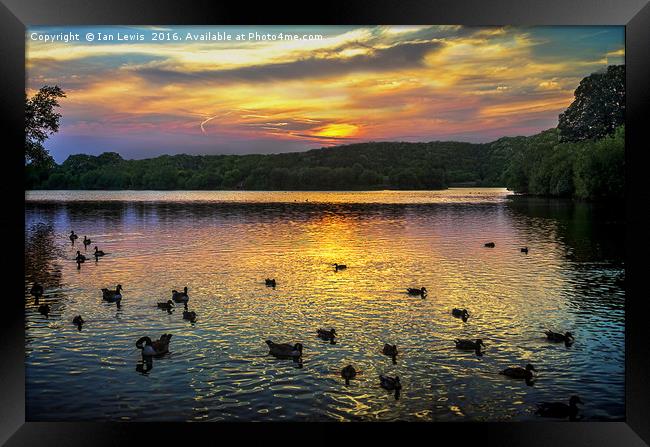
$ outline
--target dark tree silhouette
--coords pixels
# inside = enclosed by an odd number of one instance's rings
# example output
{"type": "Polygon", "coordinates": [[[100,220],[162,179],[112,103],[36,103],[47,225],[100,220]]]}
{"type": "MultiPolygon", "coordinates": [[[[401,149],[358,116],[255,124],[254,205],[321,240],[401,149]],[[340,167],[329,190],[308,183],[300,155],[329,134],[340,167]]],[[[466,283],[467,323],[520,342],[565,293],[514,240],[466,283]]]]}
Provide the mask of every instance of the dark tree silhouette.
{"type": "Polygon", "coordinates": [[[617,65],[608,67],[604,73],[595,73],[583,79],[575,91],[575,100],[566,111],[559,115],[558,128],[560,132],[561,141],[573,142],[603,138],[614,133],[617,128],[624,124],[625,110],[625,65],[617,65]]]}
{"type": "Polygon", "coordinates": [[[28,98],[25,94],[25,163],[45,167],[50,167],[53,163],[53,159],[43,145],[46,139],[52,134],[58,131],[61,115],[55,112],[55,108],[59,107],[58,98],[65,97],[65,94],[59,86],[49,86],[45,85],[32,98],[28,98]]]}

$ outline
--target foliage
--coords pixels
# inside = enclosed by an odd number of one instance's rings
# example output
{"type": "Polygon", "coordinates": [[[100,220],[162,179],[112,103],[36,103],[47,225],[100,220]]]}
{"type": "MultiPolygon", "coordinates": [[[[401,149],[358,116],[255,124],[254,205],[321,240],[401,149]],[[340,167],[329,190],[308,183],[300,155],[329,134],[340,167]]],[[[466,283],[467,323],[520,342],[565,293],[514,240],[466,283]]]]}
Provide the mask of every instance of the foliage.
{"type": "Polygon", "coordinates": [[[312,150],[308,152],[265,155],[219,155],[211,156],[167,155],[145,160],[123,160],[118,153],[104,153],[98,156],[80,154],[70,156],[61,164],[49,169],[28,165],[26,175],[26,188],[31,189],[155,189],[159,190],[182,189],[251,189],[258,190],[281,189],[291,190],[378,189],[440,189],[456,182],[470,182],[481,185],[497,185],[506,160],[502,155],[492,160],[489,145],[451,142],[433,142],[429,143],[367,143],[312,150]]]}
{"type": "Polygon", "coordinates": [[[32,98],[28,98],[25,94],[25,163],[42,167],[50,167],[53,163],[53,159],[43,145],[46,139],[52,134],[58,131],[61,115],[55,112],[55,108],[59,106],[58,99],[66,96],[61,88],[57,86],[49,86],[45,85],[32,98]]]}
{"type": "MultiPolygon", "coordinates": [[[[510,142],[513,149],[512,157],[504,173],[504,180],[507,187],[517,192],[542,195],[574,197],[582,199],[614,199],[624,197],[625,128],[621,125],[612,135],[598,140],[590,140],[578,142],[560,142],[557,130],[553,129],[531,137],[521,137],[515,142],[510,142]]],[[[507,144],[509,139],[502,139],[500,144],[507,144]]]]}
{"type": "Polygon", "coordinates": [[[575,91],[575,100],[559,117],[558,128],[560,132],[562,141],[579,141],[602,138],[613,133],[615,129],[624,124],[625,114],[625,65],[612,65],[603,73],[595,73],[583,79],[575,91]]]}

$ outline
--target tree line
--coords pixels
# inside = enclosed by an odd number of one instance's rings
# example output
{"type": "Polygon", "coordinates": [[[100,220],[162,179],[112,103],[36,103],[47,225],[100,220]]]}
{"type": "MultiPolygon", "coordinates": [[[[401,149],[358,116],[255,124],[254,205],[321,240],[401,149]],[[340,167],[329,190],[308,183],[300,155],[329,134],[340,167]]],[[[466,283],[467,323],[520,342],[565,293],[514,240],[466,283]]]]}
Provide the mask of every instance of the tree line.
{"type": "Polygon", "coordinates": [[[468,182],[484,186],[500,185],[499,175],[506,160],[493,155],[489,145],[453,142],[408,143],[399,142],[371,142],[311,150],[306,152],[260,155],[166,155],[144,160],[125,160],[118,153],[110,152],[95,156],[81,154],[69,156],[62,164],[51,167],[26,166],[26,189],[138,189],[171,190],[178,189],[201,190],[227,189],[276,190],[443,189],[455,183],[468,182]]]}

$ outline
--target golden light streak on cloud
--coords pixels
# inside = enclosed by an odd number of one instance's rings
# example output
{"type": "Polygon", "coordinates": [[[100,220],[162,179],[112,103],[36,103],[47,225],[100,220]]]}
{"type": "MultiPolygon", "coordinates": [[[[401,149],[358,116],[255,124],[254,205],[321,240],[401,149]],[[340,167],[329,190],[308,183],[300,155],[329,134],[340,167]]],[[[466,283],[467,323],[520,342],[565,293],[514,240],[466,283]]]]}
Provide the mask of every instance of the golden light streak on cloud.
{"type": "Polygon", "coordinates": [[[480,110],[480,115],[484,117],[499,117],[509,115],[514,115],[528,113],[537,113],[552,110],[556,110],[565,108],[570,104],[573,99],[573,95],[568,95],[568,96],[549,99],[522,101],[499,105],[486,107],[480,110]]]}
{"type": "Polygon", "coordinates": [[[358,131],[359,127],[355,125],[343,123],[335,123],[327,125],[322,128],[317,130],[313,135],[317,136],[338,138],[354,136],[358,131]]]}
{"type": "Polygon", "coordinates": [[[625,50],[624,48],[620,48],[620,49],[608,52],[607,54],[606,52],[606,56],[610,57],[617,56],[624,56],[625,54],[625,50]]]}

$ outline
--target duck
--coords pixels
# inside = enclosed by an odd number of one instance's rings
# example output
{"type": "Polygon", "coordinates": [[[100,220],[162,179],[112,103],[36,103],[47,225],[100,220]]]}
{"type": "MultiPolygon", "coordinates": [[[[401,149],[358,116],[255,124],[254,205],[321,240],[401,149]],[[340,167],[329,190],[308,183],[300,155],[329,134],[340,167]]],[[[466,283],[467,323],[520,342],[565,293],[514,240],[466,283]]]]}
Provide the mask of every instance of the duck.
{"type": "Polygon", "coordinates": [[[71,239],[72,244],[74,244],[75,240],[78,239],[78,235],[75,234],[72,230],[69,236],[70,241],[71,239]]]}
{"type": "Polygon", "coordinates": [[[196,312],[192,311],[184,311],[183,314],[183,319],[188,320],[191,322],[195,322],[197,317],[197,316],[196,312]]]}
{"type": "Polygon", "coordinates": [[[552,341],[561,342],[565,342],[565,344],[570,344],[574,342],[575,340],[571,332],[565,332],[565,334],[553,332],[553,331],[548,330],[544,332],[546,335],[548,340],[552,341]]]}
{"type": "Polygon", "coordinates": [[[400,390],[402,386],[401,385],[400,381],[399,376],[395,376],[394,378],[389,376],[380,375],[379,377],[380,381],[380,386],[385,389],[390,390],[400,390]]]}
{"type": "Polygon", "coordinates": [[[357,372],[355,368],[351,365],[347,365],[346,367],[342,368],[341,373],[341,377],[345,379],[345,385],[349,385],[350,380],[355,378],[357,374],[357,372]]]}
{"type": "Polygon", "coordinates": [[[94,248],[94,256],[97,257],[95,258],[104,256],[107,254],[103,251],[101,249],[100,251],[96,245],[94,248]]]}
{"type": "Polygon", "coordinates": [[[393,363],[396,364],[396,358],[398,354],[398,350],[396,345],[391,345],[387,343],[383,346],[382,352],[383,354],[392,358],[393,363]]]}
{"type": "Polygon", "coordinates": [[[81,263],[85,262],[86,258],[85,255],[81,254],[80,251],[77,251],[77,255],[75,259],[77,263],[81,263]]]}
{"type": "Polygon", "coordinates": [[[486,347],[481,339],[472,340],[466,339],[455,339],[456,349],[467,350],[474,350],[478,356],[482,355],[481,346],[486,347]]]}
{"type": "Polygon", "coordinates": [[[118,284],[115,290],[111,290],[106,288],[101,289],[103,296],[103,300],[105,300],[111,302],[117,302],[121,301],[122,298],[121,291],[123,291],[122,285],[118,284]]]}
{"type": "Polygon", "coordinates": [[[174,308],[174,304],[172,300],[168,300],[167,302],[159,302],[157,303],[157,307],[161,309],[170,310],[173,308],[174,308]]]}
{"type": "Polygon", "coordinates": [[[426,287],[422,287],[420,288],[407,288],[407,293],[410,295],[419,295],[424,297],[427,293],[427,291],[426,287]]]}
{"type": "Polygon", "coordinates": [[[51,309],[49,305],[50,304],[43,304],[38,307],[39,314],[40,313],[46,316],[50,313],[51,309]]]}
{"type": "Polygon", "coordinates": [[[465,323],[468,319],[470,317],[469,312],[465,309],[454,308],[453,310],[452,308],[452,314],[454,317],[461,318],[465,323]]]}
{"type": "Polygon", "coordinates": [[[302,356],[303,346],[301,343],[295,343],[294,345],[288,344],[281,344],[275,343],[270,340],[266,340],[271,355],[278,357],[285,357],[298,358],[302,356]]]}
{"type": "Polygon", "coordinates": [[[84,235],[83,243],[84,247],[86,247],[92,243],[91,239],[90,239],[85,236],[84,235]]]}
{"type": "Polygon", "coordinates": [[[81,326],[85,323],[81,315],[78,315],[74,317],[72,321],[80,330],[81,328],[81,326]]]}
{"type": "Polygon", "coordinates": [[[172,298],[175,302],[180,303],[187,303],[189,300],[188,292],[188,288],[184,286],[184,290],[183,292],[179,292],[175,290],[172,290],[172,298]]]}
{"type": "Polygon", "coordinates": [[[153,341],[147,336],[141,337],[136,343],[136,347],[142,350],[142,356],[145,357],[160,356],[164,354],[169,352],[169,345],[172,334],[163,334],[159,340],[153,341]]]}
{"type": "Polygon", "coordinates": [[[34,283],[30,290],[30,294],[35,297],[38,298],[44,295],[44,289],[42,285],[38,283],[34,283]]]}
{"type": "Polygon", "coordinates": [[[536,370],[532,364],[527,364],[525,368],[519,367],[510,367],[503,370],[498,373],[511,378],[518,379],[524,379],[528,381],[532,380],[533,376],[533,372],[536,372],[536,370]]]}
{"type": "Polygon", "coordinates": [[[347,266],[343,264],[339,264],[335,263],[332,265],[335,267],[335,271],[337,271],[342,270],[347,268],[347,266]]]}
{"type": "Polygon", "coordinates": [[[521,252],[527,254],[528,254],[528,250],[529,251],[528,247],[524,247],[520,249],[521,252]]]}
{"type": "Polygon", "coordinates": [[[542,417],[565,418],[575,419],[578,410],[577,404],[584,404],[576,394],[570,397],[568,405],[560,402],[545,402],[538,404],[538,408],[535,413],[538,414],[542,417]]]}
{"type": "Polygon", "coordinates": [[[489,242],[484,244],[484,247],[490,248],[494,248],[495,247],[495,243],[493,242],[489,242]]]}
{"type": "Polygon", "coordinates": [[[336,329],[332,328],[330,330],[322,329],[318,329],[317,331],[318,337],[324,340],[327,340],[334,344],[334,340],[337,334],[336,333],[336,329]]]}
{"type": "Polygon", "coordinates": [[[275,288],[276,286],[276,280],[274,279],[267,279],[269,278],[265,279],[265,284],[266,286],[275,288]]]}

